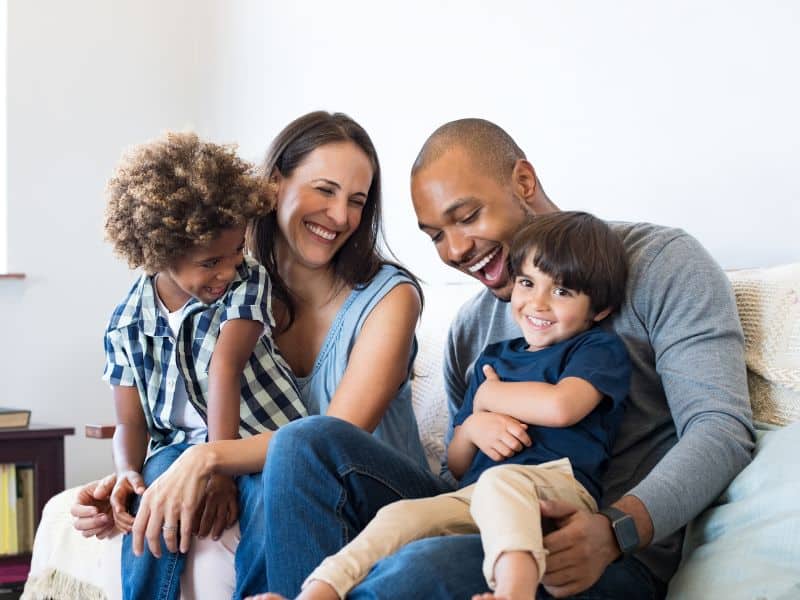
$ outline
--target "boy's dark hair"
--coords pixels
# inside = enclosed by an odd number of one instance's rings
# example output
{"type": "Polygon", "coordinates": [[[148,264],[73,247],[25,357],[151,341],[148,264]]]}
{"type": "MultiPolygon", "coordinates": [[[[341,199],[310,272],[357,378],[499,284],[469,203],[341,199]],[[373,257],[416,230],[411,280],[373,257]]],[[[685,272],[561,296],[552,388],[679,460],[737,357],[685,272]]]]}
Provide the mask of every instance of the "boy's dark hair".
{"type": "Polygon", "coordinates": [[[167,133],[163,138],[136,147],[121,161],[107,186],[108,201],[105,226],[106,238],[112,242],[116,253],[125,258],[132,268],[141,267],[149,274],[164,270],[194,247],[211,241],[226,229],[245,225],[252,219],[269,213],[274,208],[274,194],[264,180],[257,176],[252,166],[236,156],[234,147],[203,142],[193,133],[167,133]]]}
{"type": "MultiPolygon", "coordinates": [[[[373,142],[363,127],[346,114],[315,111],[293,120],[276,137],[268,150],[261,169],[265,179],[271,177],[276,170],[284,177],[290,177],[296,168],[317,148],[331,143],[352,142],[367,155],[374,171],[359,225],[332,259],[332,265],[338,285],[358,288],[369,283],[384,264],[391,264],[402,270],[413,282],[422,300],[422,291],[415,276],[401,265],[387,260],[381,251],[379,238],[388,251],[382,232],[381,168],[373,142]]],[[[275,241],[278,233],[277,215],[273,212],[253,222],[249,228],[247,238],[248,251],[267,269],[273,284],[273,294],[288,310],[288,321],[282,325],[284,330],[291,326],[295,316],[295,303],[291,292],[278,271],[275,241]]]]}
{"type": "Polygon", "coordinates": [[[586,294],[590,298],[592,310],[596,314],[607,308],[618,309],[624,300],[627,275],[627,256],[621,238],[603,221],[587,212],[561,211],[535,217],[515,235],[509,257],[510,271],[513,276],[518,276],[525,261],[530,260],[534,266],[565,287],[586,294]]]}

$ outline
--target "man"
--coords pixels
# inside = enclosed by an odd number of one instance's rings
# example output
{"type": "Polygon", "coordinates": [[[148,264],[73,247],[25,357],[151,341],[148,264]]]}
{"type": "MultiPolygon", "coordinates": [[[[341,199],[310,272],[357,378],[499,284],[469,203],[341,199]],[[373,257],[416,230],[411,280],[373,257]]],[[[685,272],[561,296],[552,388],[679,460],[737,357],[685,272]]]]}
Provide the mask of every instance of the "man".
{"type": "MultiPolygon", "coordinates": [[[[627,297],[611,326],[626,342],[633,364],[630,406],[624,418],[604,487],[604,511],[592,515],[555,502],[541,504],[543,516],[553,519],[555,528],[544,540],[548,551],[542,596],[566,597],[590,590],[592,598],[662,598],[680,557],[682,527],[711,502],[751,459],[753,432],[746,384],[742,334],[727,278],[701,246],[683,231],[644,224],[613,224],[625,243],[630,266],[627,297]]],[[[537,215],[559,210],[547,196],[531,164],[509,135],[491,122],[467,118],[441,126],[425,143],[412,169],[411,191],[420,229],[429,236],[443,262],[482,282],[487,288],[462,308],[450,329],[445,362],[445,383],[452,416],[461,404],[473,362],[486,344],[513,337],[514,323],[507,306],[512,284],[505,262],[514,232],[537,215]]],[[[381,506],[396,499],[440,493],[444,483],[345,423],[314,416],[284,427],[273,440],[264,475],[269,528],[267,566],[270,588],[288,596],[296,594],[303,579],[323,557],[334,552],[356,534],[381,506]]],[[[465,598],[488,589],[481,573],[482,548],[477,534],[416,541],[377,565],[348,598],[465,598]]]]}

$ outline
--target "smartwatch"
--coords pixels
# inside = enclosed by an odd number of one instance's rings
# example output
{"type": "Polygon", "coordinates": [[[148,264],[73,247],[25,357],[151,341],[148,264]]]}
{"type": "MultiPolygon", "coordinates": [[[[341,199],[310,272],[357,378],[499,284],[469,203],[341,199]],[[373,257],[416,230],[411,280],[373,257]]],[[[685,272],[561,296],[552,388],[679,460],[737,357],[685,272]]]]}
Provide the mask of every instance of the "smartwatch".
{"type": "Polygon", "coordinates": [[[609,519],[616,541],[623,556],[627,556],[633,553],[638,547],[640,542],[634,519],[628,514],[614,507],[607,507],[598,511],[609,519]]]}

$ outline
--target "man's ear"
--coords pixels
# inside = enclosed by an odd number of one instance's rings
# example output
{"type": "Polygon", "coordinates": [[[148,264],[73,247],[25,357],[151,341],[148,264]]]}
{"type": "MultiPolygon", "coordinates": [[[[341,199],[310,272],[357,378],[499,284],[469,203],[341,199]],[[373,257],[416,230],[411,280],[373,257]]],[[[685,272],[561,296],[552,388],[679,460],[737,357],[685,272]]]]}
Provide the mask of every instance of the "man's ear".
{"type": "Polygon", "coordinates": [[[595,322],[599,322],[603,320],[605,318],[612,312],[612,309],[613,308],[609,307],[595,314],[592,319],[595,322]]]}
{"type": "Polygon", "coordinates": [[[512,171],[512,187],[515,194],[518,197],[528,206],[532,208],[532,201],[536,194],[538,184],[538,180],[534,168],[530,162],[524,159],[518,159],[516,162],[512,171]]]}

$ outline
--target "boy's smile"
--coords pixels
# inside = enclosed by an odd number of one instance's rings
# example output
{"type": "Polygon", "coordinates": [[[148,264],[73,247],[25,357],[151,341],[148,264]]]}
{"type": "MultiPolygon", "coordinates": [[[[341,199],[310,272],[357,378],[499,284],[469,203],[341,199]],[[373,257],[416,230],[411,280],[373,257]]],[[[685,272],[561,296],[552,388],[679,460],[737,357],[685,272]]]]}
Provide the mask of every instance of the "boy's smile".
{"type": "Polygon", "coordinates": [[[243,259],[245,227],[243,226],[224,230],[214,239],[206,244],[198,245],[176,261],[170,268],[159,272],[156,282],[158,296],[170,312],[178,311],[192,296],[204,304],[211,304],[222,296],[236,276],[236,271],[243,259]]]}
{"type": "Polygon", "coordinates": [[[603,311],[595,315],[591,307],[591,298],[584,293],[569,289],[561,285],[550,276],[533,265],[531,260],[535,249],[531,249],[519,273],[515,279],[511,295],[511,306],[512,314],[532,352],[559,343],[587,330],[596,322],[602,320],[609,312],[603,311]]]}

